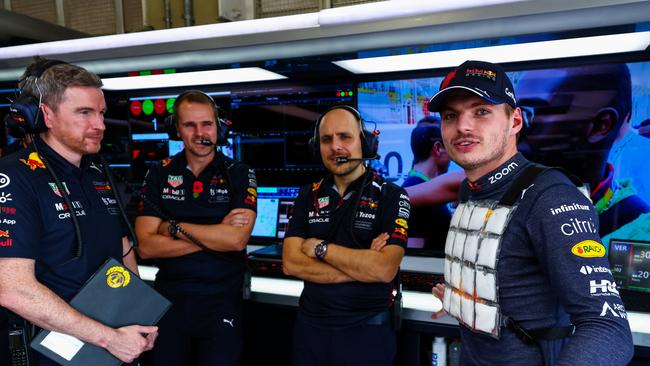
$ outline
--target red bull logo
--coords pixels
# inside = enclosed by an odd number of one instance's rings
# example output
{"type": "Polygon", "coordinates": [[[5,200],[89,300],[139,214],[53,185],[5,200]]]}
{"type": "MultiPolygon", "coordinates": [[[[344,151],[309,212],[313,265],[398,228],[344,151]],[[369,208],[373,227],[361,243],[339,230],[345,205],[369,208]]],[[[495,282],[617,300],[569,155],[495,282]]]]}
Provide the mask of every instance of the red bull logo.
{"type": "Polygon", "coordinates": [[[10,237],[10,233],[8,229],[6,230],[0,230],[0,238],[8,238],[10,237]]]}
{"type": "Polygon", "coordinates": [[[4,240],[0,240],[0,247],[11,247],[13,244],[13,239],[8,239],[4,240]]]}
{"type": "Polygon", "coordinates": [[[33,171],[34,171],[38,168],[40,168],[44,169],[45,167],[44,163],[42,161],[39,156],[36,152],[31,152],[28,157],[27,160],[23,159],[19,159],[22,163],[26,165],[33,171]]]}
{"type": "Polygon", "coordinates": [[[479,68],[470,68],[465,70],[466,74],[466,76],[475,76],[484,77],[495,81],[496,79],[496,72],[492,70],[479,68]]]}
{"type": "Polygon", "coordinates": [[[378,206],[378,204],[376,202],[372,201],[361,200],[360,203],[361,206],[368,206],[372,208],[377,208],[378,206]]]}

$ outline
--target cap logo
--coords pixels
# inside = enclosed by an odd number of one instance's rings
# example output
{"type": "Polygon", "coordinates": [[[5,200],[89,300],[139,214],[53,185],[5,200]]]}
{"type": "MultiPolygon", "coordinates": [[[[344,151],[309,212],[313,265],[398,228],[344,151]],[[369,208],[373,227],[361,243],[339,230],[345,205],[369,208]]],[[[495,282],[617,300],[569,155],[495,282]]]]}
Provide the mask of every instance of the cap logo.
{"type": "Polygon", "coordinates": [[[480,68],[467,68],[469,69],[465,69],[465,76],[480,77],[496,82],[496,72],[491,70],[480,68]]]}
{"type": "Polygon", "coordinates": [[[506,87],[505,90],[505,94],[509,96],[513,101],[515,104],[516,102],[516,100],[513,92],[508,89],[510,88],[506,87]]]}
{"type": "Polygon", "coordinates": [[[450,82],[456,75],[457,70],[455,68],[454,70],[448,73],[444,79],[440,86],[440,90],[442,90],[446,88],[449,84],[450,82]]]}

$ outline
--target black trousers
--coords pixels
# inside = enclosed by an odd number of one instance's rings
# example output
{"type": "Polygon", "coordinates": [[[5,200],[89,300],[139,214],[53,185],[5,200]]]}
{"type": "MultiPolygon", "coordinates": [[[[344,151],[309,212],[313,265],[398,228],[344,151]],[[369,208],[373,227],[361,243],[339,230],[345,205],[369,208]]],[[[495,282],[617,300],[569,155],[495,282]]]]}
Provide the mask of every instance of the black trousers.
{"type": "Polygon", "coordinates": [[[152,366],[176,366],[185,365],[208,366],[239,366],[242,343],[241,300],[239,296],[234,295],[227,298],[220,296],[206,296],[166,297],[172,302],[172,306],[159,323],[159,335],[152,350],[142,357],[142,364],[152,366]]]}
{"type": "Polygon", "coordinates": [[[292,361],[293,366],[393,366],[396,353],[396,335],[392,328],[388,317],[380,324],[363,324],[355,327],[336,330],[325,329],[314,326],[306,322],[299,312],[296,321],[294,335],[292,361]]]}

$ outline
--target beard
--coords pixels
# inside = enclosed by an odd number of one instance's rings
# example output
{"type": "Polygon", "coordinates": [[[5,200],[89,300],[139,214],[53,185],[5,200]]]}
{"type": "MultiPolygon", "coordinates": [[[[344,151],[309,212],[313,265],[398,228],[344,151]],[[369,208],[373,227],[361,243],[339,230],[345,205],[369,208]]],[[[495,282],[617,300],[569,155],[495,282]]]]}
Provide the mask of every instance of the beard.
{"type": "MultiPolygon", "coordinates": [[[[337,164],[334,169],[330,169],[331,173],[335,176],[339,177],[343,177],[348,175],[355,171],[363,162],[362,160],[356,160],[358,161],[353,161],[346,163],[348,166],[341,170],[338,170],[339,165],[337,164]]],[[[345,164],[340,164],[343,165],[345,164]]]]}

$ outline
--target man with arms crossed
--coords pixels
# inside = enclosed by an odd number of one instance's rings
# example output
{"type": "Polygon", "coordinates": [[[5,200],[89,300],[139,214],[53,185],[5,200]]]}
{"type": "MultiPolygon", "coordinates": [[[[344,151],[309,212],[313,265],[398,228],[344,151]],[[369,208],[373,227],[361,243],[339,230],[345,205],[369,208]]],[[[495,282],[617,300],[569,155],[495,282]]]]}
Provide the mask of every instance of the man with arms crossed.
{"type": "Polygon", "coordinates": [[[150,355],[152,365],[239,365],[242,337],[241,311],[242,287],[245,270],[245,249],[256,218],[256,180],[254,172],[245,165],[227,157],[215,149],[215,145],[223,143],[225,126],[218,126],[218,113],[216,105],[209,95],[195,90],[182,93],[174,103],[174,125],[184,144],[184,150],[150,169],[145,179],[143,193],[147,200],[141,203],[139,215],[136,220],[136,233],[140,241],[139,254],[144,258],[161,258],[158,262],[160,269],[156,277],[155,288],[172,302],[172,307],[159,324],[161,330],[157,345],[150,355]]]}
{"type": "Polygon", "coordinates": [[[325,111],[316,126],[312,147],[330,173],[320,181],[303,188],[297,197],[283,247],[283,262],[285,273],[305,280],[294,336],[293,364],[297,366],[320,365],[344,366],[381,365],[393,365],[396,349],[396,341],[389,314],[391,283],[395,277],[406,247],[410,203],[403,189],[385,180],[363,164],[361,160],[376,157],[376,137],[363,130],[359,113],[353,108],[341,105],[325,111]]]}

